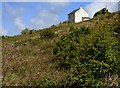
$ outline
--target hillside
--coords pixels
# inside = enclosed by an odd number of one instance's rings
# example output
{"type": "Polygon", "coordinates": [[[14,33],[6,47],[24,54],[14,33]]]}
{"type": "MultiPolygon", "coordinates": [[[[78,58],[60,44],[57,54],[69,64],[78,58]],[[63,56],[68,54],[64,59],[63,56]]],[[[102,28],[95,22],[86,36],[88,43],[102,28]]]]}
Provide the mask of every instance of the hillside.
{"type": "Polygon", "coordinates": [[[120,76],[120,56],[119,52],[120,31],[118,17],[119,12],[108,14],[102,15],[96,16],[96,17],[88,21],[81,22],[76,24],[72,23],[69,23],[66,21],[57,25],[54,25],[49,28],[48,28],[41,30],[37,30],[31,33],[18,35],[18,36],[7,37],[3,37],[2,42],[2,49],[3,71],[3,85],[6,86],[39,86],[44,88],[49,87],[53,88],[54,87],[59,87],[57,86],[64,88],[83,86],[116,86],[120,85],[120,80],[119,82],[120,76]],[[99,68],[100,70],[101,66],[103,66],[103,73],[99,73],[99,68]],[[101,75],[97,78],[96,75],[101,75]],[[80,67],[80,70],[76,69],[80,67]],[[89,63],[88,64],[89,61],[93,61],[89,63]],[[95,66],[91,67],[90,66],[94,65],[95,66]],[[96,70],[91,70],[95,68],[96,70]],[[89,73],[91,74],[86,74],[89,73]]]}

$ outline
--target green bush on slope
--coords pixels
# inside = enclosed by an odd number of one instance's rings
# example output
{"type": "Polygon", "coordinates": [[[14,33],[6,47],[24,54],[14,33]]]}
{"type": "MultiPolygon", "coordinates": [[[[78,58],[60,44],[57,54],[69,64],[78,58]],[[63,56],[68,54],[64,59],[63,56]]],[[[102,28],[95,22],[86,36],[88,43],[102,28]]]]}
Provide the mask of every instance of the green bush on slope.
{"type": "Polygon", "coordinates": [[[54,31],[51,31],[50,29],[46,29],[40,32],[40,37],[43,39],[53,38],[55,36],[54,31]]]}
{"type": "MultiPolygon", "coordinates": [[[[117,38],[113,36],[114,31],[111,31],[113,30],[107,28],[99,30],[95,30],[87,28],[79,28],[81,29],[77,29],[71,33],[67,36],[62,38],[61,40],[57,42],[54,48],[53,53],[58,58],[58,65],[61,69],[63,68],[69,70],[70,70],[72,76],[70,76],[70,81],[68,82],[69,86],[109,86],[111,81],[109,80],[112,76],[120,74],[119,73],[120,69],[118,69],[119,67],[120,62],[118,54],[119,53],[118,48],[119,50],[119,42],[117,38]],[[106,79],[108,79],[106,84],[106,79]]],[[[113,84],[112,86],[117,86],[118,84],[118,77],[113,84]]],[[[113,79],[115,79],[114,77],[113,79]]]]}
{"type": "Polygon", "coordinates": [[[94,14],[94,18],[95,17],[102,14],[109,14],[111,12],[108,12],[108,9],[104,8],[94,14]]]}

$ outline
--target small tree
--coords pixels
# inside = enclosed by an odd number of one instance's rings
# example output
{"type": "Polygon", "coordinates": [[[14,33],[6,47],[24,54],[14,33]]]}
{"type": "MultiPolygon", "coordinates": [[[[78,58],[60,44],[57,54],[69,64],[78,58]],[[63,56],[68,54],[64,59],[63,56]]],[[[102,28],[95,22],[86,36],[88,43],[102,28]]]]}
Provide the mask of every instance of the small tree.
{"type": "Polygon", "coordinates": [[[27,28],[26,28],[20,32],[22,33],[20,34],[27,34],[31,31],[27,28]]]}

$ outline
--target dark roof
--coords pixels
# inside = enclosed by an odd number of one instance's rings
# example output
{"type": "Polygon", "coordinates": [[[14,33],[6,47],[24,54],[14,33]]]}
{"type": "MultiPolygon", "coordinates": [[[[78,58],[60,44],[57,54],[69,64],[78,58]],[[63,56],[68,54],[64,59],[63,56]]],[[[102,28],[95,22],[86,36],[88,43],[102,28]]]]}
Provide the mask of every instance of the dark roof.
{"type": "Polygon", "coordinates": [[[70,13],[67,15],[73,14],[80,9],[75,9],[77,10],[74,10],[70,13]]]}

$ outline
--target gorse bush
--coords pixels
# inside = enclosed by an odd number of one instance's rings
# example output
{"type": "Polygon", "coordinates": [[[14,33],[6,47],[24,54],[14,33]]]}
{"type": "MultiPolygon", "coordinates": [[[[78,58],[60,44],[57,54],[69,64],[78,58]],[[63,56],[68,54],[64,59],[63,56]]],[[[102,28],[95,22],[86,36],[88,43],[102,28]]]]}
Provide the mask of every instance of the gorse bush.
{"type": "Polygon", "coordinates": [[[31,34],[36,30],[33,30],[35,29],[31,30],[27,28],[26,28],[20,32],[22,33],[20,34],[31,34]]]}
{"type": "Polygon", "coordinates": [[[61,69],[63,68],[72,72],[73,72],[72,77],[69,79],[74,81],[70,81],[71,86],[72,85],[93,86],[107,86],[105,85],[104,84],[104,78],[111,78],[109,77],[115,74],[119,74],[119,65],[120,63],[118,54],[119,52],[118,50],[119,46],[119,42],[117,38],[113,36],[114,31],[111,30],[106,28],[104,29],[99,30],[95,30],[87,28],[79,28],[81,29],[77,29],[71,33],[67,36],[63,37],[60,41],[57,42],[53,50],[53,54],[58,58],[58,63],[61,69]]]}
{"type": "Polygon", "coordinates": [[[40,32],[40,37],[43,39],[53,38],[55,34],[54,33],[54,32],[49,29],[47,29],[45,30],[40,32]]]}
{"type": "Polygon", "coordinates": [[[27,28],[26,28],[20,32],[22,33],[20,34],[27,34],[31,31],[27,28]]]}
{"type": "Polygon", "coordinates": [[[109,13],[108,9],[104,8],[94,14],[94,18],[95,17],[99,15],[105,14],[109,14],[110,12],[109,13]]]}

